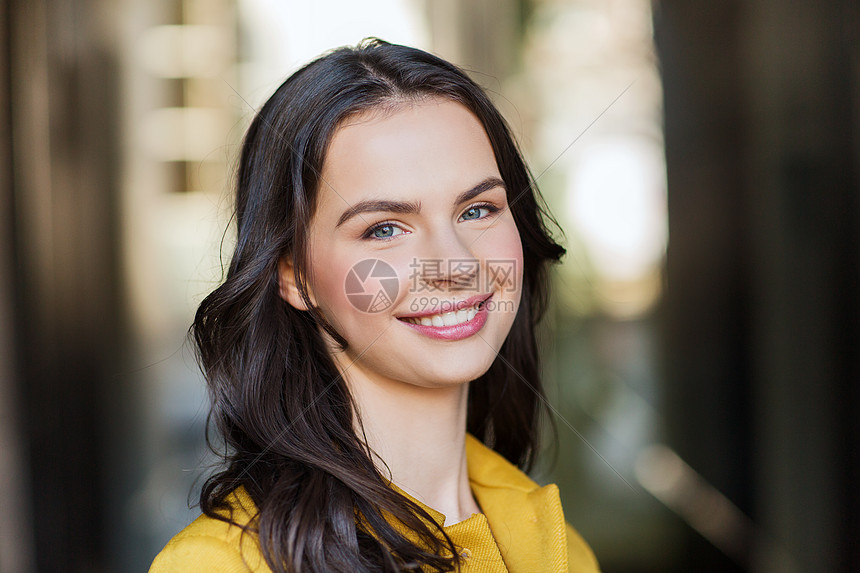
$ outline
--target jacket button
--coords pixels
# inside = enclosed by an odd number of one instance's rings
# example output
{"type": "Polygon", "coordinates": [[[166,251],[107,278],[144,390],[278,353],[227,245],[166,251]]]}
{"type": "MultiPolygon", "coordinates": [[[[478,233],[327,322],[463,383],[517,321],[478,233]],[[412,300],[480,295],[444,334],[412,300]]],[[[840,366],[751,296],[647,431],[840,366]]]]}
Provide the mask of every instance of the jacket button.
{"type": "Polygon", "coordinates": [[[468,559],[472,556],[472,552],[467,548],[465,548],[461,550],[460,556],[464,559],[468,559]]]}

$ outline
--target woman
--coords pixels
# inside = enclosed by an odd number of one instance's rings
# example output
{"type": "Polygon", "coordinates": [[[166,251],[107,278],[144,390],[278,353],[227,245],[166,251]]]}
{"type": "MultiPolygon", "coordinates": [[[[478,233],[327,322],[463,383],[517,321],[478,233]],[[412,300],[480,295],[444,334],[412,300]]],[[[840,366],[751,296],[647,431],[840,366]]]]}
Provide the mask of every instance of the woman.
{"type": "Polygon", "coordinates": [[[565,523],[555,485],[540,488],[515,466],[530,468],[535,453],[541,399],[534,328],[545,307],[546,266],[565,252],[548,235],[532,180],[500,114],[479,87],[456,67],[426,52],[373,40],[323,56],[289,77],[257,114],[246,135],[239,166],[236,207],[237,245],[225,282],[201,303],[192,330],[212,398],[212,418],[226,443],[225,469],[207,481],[200,496],[203,515],[173,539],[152,564],[152,571],[597,571],[595,560],[582,539],[565,523]]]}

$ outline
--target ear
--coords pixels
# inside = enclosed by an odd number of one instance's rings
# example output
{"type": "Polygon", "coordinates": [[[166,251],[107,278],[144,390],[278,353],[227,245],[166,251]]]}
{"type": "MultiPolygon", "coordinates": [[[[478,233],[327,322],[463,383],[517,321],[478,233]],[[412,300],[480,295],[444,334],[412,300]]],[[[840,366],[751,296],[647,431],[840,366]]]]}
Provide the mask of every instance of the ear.
{"type": "MultiPolygon", "coordinates": [[[[299,310],[308,310],[308,307],[300,293],[297,284],[294,266],[290,257],[283,257],[279,263],[279,293],[282,299],[295,308],[299,310]]],[[[312,304],[316,304],[312,293],[309,291],[312,304]]]]}

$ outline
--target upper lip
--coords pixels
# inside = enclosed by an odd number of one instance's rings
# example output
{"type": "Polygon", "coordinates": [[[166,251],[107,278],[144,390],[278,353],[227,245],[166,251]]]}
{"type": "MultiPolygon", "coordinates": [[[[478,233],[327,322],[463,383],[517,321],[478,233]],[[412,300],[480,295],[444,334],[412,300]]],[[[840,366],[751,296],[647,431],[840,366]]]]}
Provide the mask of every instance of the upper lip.
{"type": "Polygon", "coordinates": [[[489,299],[493,293],[476,295],[460,301],[440,301],[440,305],[438,306],[410,314],[397,315],[397,319],[410,318],[417,318],[461,310],[472,307],[489,299]]]}

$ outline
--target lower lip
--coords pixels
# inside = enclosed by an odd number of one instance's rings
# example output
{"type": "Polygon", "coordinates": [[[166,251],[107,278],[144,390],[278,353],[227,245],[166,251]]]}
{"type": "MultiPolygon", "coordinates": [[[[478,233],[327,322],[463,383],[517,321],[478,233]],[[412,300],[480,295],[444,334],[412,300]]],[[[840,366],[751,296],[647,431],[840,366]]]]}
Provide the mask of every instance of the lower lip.
{"type": "Polygon", "coordinates": [[[401,320],[400,322],[426,336],[436,339],[450,341],[454,341],[464,339],[472,336],[479,332],[486,322],[488,316],[488,312],[486,308],[486,301],[484,301],[474,318],[466,322],[450,326],[427,326],[406,321],[401,320]]]}

